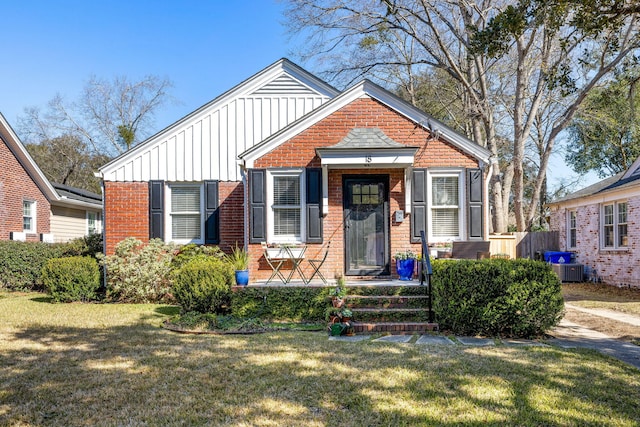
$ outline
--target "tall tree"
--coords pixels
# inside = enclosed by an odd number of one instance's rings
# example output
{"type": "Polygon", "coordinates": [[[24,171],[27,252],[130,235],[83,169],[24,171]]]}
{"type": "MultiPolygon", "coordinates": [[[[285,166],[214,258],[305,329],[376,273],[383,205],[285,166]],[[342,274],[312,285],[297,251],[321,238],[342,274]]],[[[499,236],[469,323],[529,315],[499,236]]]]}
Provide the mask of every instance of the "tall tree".
{"type": "Polygon", "coordinates": [[[101,155],[95,155],[91,153],[86,144],[76,137],[68,135],[64,135],[53,139],[42,141],[38,144],[26,144],[27,150],[41,169],[49,181],[86,189],[100,194],[100,180],[92,174],[96,169],[108,161],[108,157],[101,155]]]}
{"type": "Polygon", "coordinates": [[[65,135],[76,137],[88,146],[92,153],[112,157],[127,150],[150,134],[155,112],[171,100],[168,90],[172,87],[171,81],[154,76],[147,76],[139,81],[131,81],[125,77],[116,77],[111,81],[92,76],[84,87],[78,102],[66,102],[61,95],[56,95],[48,104],[44,113],[37,107],[25,108],[25,116],[20,118],[19,125],[22,133],[29,142],[36,143],[65,135]]]}
{"type": "Polygon", "coordinates": [[[593,91],[587,98],[569,127],[569,141],[565,160],[577,173],[586,173],[594,170],[602,178],[624,171],[640,156],[640,116],[638,110],[640,106],[640,96],[638,92],[640,81],[640,73],[636,71],[620,75],[606,86],[593,91]]]}
{"type": "Polygon", "coordinates": [[[305,52],[330,64],[329,71],[341,78],[348,74],[356,78],[363,75],[377,77],[376,70],[384,73],[390,67],[401,70],[402,84],[412,88],[409,82],[426,69],[439,69],[453,79],[463,95],[467,136],[488,148],[494,156],[491,197],[494,211],[494,231],[506,231],[509,202],[513,200],[517,228],[522,231],[530,227],[537,212],[549,158],[559,134],[564,130],[587,93],[638,46],[637,17],[629,14],[619,25],[603,27],[600,33],[572,26],[573,10],[569,7],[531,16],[504,0],[465,1],[393,0],[370,1],[344,0],[290,0],[287,11],[290,31],[309,34],[305,52]],[[543,141],[530,204],[524,202],[524,187],[526,155],[536,121],[543,118],[552,124],[543,141]],[[510,141],[510,149],[503,152],[501,144],[505,140],[510,141]],[[559,103],[563,108],[544,108],[551,103],[559,103]],[[405,49],[395,48],[401,40],[405,49]]]}

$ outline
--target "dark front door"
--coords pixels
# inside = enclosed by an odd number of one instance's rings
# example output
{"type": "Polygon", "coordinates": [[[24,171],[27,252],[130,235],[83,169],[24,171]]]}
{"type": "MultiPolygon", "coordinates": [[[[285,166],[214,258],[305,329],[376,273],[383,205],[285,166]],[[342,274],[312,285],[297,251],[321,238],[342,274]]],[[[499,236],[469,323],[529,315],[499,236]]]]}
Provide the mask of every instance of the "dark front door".
{"type": "Polygon", "coordinates": [[[388,233],[389,227],[388,176],[365,175],[363,176],[344,176],[343,181],[343,190],[344,198],[343,203],[345,219],[345,262],[347,275],[389,275],[389,242],[388,233]]]}

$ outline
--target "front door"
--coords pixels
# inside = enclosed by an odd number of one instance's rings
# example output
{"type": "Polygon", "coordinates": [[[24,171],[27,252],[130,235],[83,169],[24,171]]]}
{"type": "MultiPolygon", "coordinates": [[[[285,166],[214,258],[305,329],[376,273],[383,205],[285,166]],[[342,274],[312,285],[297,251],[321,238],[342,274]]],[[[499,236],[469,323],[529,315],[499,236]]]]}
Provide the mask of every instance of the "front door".
{"type": "Polygon", "coordinates": [[[372,175],[350,176],[343,177],[343,203],[345,223],[345,255],[346,275],[389,275],[389,243],[388,232],[389,228],[388,175],[372,175]]]}

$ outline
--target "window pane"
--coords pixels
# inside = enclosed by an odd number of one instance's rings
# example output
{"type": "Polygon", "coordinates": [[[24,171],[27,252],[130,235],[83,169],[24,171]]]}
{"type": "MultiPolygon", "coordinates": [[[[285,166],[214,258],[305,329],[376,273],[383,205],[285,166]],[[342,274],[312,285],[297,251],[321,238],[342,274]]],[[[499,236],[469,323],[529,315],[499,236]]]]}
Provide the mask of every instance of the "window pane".
{"type": "Polygon", "coordinates": [[[610,225],[614,224],[613,205],[605,205],[604,208],[604,224],[606,225],[610,225]]]}
{"type": "Polygon", "coordinates": [[[199,214],[180,214],[172,216],[172,239],[200,240],[201,236],[201,222],[199,214]]]}
{"type": "Polygon", "coordinates": [[[622,224],[618,226],[618,246],[624,247],[628,246],[627,228],[627,224],[622,224]]]}
{"type": "Polygon", "coordinates": [[[625,203],[619,203],[618,206],[618,223],[627,223],[627,204],[625,203]]]}
{"type": "Polygon", "coordinates": [[[276,176],[274,179],[274,205],[300,205],[300,180],[299,176],[276,176]]]}
{"type": "Polygon", "coordinates": [[[31,216],[31,206],[32,206],[31,202],[23,202],[23,216],[31,216]]]}
{"type": "Polygon", "coordinates": [[[458,209],[435,209],[432,211],[433,215],[433,237],[445,237],[458,236],[459,232],[458,209]]]}
{"type": "Polygon", "coordinates": [[[24,217],[23,220],[23,229],[26,230],[32,230],[32,219],[29,217],[24,217]]]}
{"type": "Polygon", "coordinates": [[[432,190],[433,206],[458,206],[458,177],[432,177],[432,190]]]}
{"type": "Polygon", "coordinates": [[[294,209],[280,208],[276,208],[274,211],[274,232],[276,236],[289,235],[300,236],[300,209],[292,208],[294,209]]]}
{"type": "Polygon", "coordinates": [[[200,212],[200,187],[184,187],[178,186],[171,188],[171,197],[172,211],[173,213],[182,212],[200,212]]]}
{"type": "Polygon", "coordinates": [[[614,245],[614,237],[613,233],[614,229],[613,230],[613,225],[607,225],[605,226],[604,227],[604,246],[609,247],[613,247],[614,245]]]}

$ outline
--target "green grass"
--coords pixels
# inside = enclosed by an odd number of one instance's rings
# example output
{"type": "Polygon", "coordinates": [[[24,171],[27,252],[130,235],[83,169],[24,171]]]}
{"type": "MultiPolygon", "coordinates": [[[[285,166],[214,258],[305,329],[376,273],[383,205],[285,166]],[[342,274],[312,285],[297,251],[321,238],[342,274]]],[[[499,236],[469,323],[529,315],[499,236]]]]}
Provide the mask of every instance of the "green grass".
{"type": "Polygon", "coordinates": [[[640,376],[637,369],[590,351],[567,350],[551,347],[495,347],[491,348],[445,347],[377,343],[369,341],[354,343],[328,341],[326,332],[277,332],[254,335],[183,335],[160,328],[161,322],[178,312],[175,307],[151,305],[53,304],[39,294],[5,295],[0,302],[0,425],[207,425],[268,426],[566,425],[636,426],[640,421],[640,376]]]}

